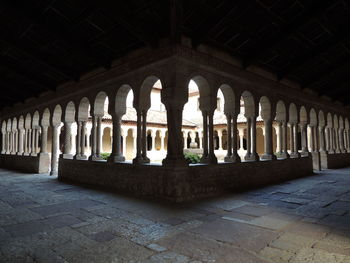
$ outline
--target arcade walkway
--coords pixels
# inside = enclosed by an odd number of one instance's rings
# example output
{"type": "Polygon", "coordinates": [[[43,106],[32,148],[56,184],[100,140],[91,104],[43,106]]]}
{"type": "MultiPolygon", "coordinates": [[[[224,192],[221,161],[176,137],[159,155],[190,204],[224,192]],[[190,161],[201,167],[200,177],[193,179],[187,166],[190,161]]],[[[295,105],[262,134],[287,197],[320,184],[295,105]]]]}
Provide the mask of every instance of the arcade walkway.
{"type": "Polygon", "coordinates": [[[232,194],[224,197],[178,206],[163,205],[159,203],[135,199],[59,182],[53,177],[46,175],[32,175],[0,170],[0,262],[85,262],[103,263],[114,262],[172,262],[224,262],[233,263],[288,262],[343,263],[350,262],[350,168],[335,170],[327,170],[313,176],[241,194],[232,194]]]}

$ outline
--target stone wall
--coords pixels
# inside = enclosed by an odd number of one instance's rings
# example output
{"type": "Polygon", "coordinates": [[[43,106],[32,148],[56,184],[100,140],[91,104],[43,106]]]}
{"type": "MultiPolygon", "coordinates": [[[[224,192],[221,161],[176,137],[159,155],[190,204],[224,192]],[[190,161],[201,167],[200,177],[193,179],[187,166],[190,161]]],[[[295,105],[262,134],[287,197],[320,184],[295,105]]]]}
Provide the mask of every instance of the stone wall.
{"type": "Polygon", "coordinates": [[[13,155],[1,154],[0,157],[0,167],[14,170],[18,170],[23,172],[32,173],[45,173],[49,172],[50,158],[48,154],[40,154],[36,156],[31,156],[13,155]]]}
{"type": "Polygon", "coordinates": [[[345,153],[327,154],[326,153],[321,155],[321,160],[322,168],[325,169],[329,169],[340,168],[350,166],[350,153],[345,153]]]}
{"type": "Polygon", "coordinates": [[[76,160],[60,159],[58,175],[59,180],[62,180],[93,185],[97,185],[133,195],[153,198],[157,198],[174,202],[180,202],[192,200],[218,195],[230,191],[240,191],[261,186],[280,182],[312,174],[312,159],[308,157],[302,158],[260,162],[225,163],[213,165],[196,165],[182,168],[172,169],[166,167],[151,165],[135,165],[124,163],[116,163],[96,162],[81,160],[76,160]]]}

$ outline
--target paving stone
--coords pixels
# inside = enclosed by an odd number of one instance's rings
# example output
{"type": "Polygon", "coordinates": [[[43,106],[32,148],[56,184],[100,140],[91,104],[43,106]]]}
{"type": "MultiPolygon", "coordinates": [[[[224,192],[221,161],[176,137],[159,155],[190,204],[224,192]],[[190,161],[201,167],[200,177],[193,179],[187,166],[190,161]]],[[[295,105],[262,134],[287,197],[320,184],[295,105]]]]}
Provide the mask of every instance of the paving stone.
{"type": "Polygon", "coordinates": [[[103,232],[94,233],[96,234],[89,235],[90,238],[98,242],[104,242],[109,241],[115,238],[116,236],[111,233],[112,232],[105,231],[101,231],[103,232]]]}
{"type": "Polygon", "coordinates": [[[284,231],[291,233],[308,237],[313,238],[317,240],[323,238],[330,232],[330,228],[322,225],[305,222],[296,222],[284,228],[284,231]]]}
{"type": "Polygon", "coordinates": [[[256,206],[246,205],[241,207],[240,207],[233,210],[235,212],[249,215],[256,216],[261,216],[266,215],[272,212],[273,211],[270,207],[264,206],[256,206]]]}
{"type": "Polygon", "coordinates": [[[269,245],[271,247],[277,248],[283,250],[283,251],[294,252],[294,253],[298,251],[303,248],[311,248],[316,241],[312,238],[305,237],[303,236],[290,233],[289,234],[288,232],[283,234],[276,239],[272,241],[269,245]]]}
{"type": "Polygon", "coordinates": [[[329,262],[336,263],[344,263],[344,260],[346,260],[346,256],[340,254],[334,253],[330,253],[320,250],[314,249],[310,248],[312,249],[301,249],[297,254],[290,262],[293,263],[331,263],[329,262]]]}
{"type": "Polygon", "coordinates": [[[168,251],[170,252],[166,252],[154,255],[145,261],[142,262],[147,263],[156,263],[160,262],[169,263],[187,263],[189,262],[189,258],[183,255],[177,254],[179,253],[172,252],[168,251]]]}
{"type": "Polygon", "coordinates": [[[286,220],[281,219],[272,217],[270,216],[263,216],[252,220],[249,223],[253,225],[271,229],[276,230],[282,229],[290,224],[291,224],[291,222],[286,220]]]}
{"type": "Polygon", "coordinates": [[[272,231],[241,223],[228,221],[228,220],[219,219],[213,222],[205,223],[197,228],[191,230],[192,232],[200,234],[207,238],[223,241],[221,242],[227,242],[235,245],[244,247],[250,250],[257,251],[261,250],[265,246],[277,237],[278,235],[277,233],[272,231]]]}
{"type": "Polygon", "coordinates": [[[42,221],[38,220],[37,221],[33,221],[19,224],[4,226],[3,229],[7,232],[13,237],[18,237],[30,235],[40,232],[43,232],[51,230],[50,226],[46,224],[43,224],[42,221]]]}
{"type": "Polygon", "coordinates": [[[279,249],[272,247],[266,247],[260,251],[259,254],[260,255],[270,261],[271,259],[273,262],[280,263],[286,263],[290,262],[290,261],[295,254],[295,253],[279,249]]]}
{"type": "Polygon", "coordinates": [[[281,199],[281,201],[294,204],[299,204],[301,205],[306,204],[310,202],[310,200],[306,199],[292,197],[289,197],[281,199]]]}
{"type": "Polygon", "coordinates": [[[204,262],[212,262],[233,263],[231,262],[240,263],[260,263],[267,262],[248,252],[243,249],[231,246],[227,244],[211,239],[203,238],[202,236],[190,233],[183,233],[185,234],[180,234],[171,238],[167,238],[163,239],[158,243],[165,247],[166,247],[170,250],[175,251],[186,256],[200,260],[204,262]]]}
{"type": "Polygon", "coordinates": [[[165,247],[160,246],[156,244],[151,244],[147,245],[148,248],[153,250],[157,252],[163,252],[167,250],[165,247]]]}

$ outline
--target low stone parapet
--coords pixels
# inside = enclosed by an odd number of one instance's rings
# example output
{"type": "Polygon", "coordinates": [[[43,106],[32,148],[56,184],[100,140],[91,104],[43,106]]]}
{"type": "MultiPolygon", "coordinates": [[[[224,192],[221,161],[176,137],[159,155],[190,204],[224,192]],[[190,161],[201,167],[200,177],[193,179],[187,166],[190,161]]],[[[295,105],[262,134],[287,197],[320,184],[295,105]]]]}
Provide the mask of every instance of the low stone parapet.
{"type": "Polygon", "coordinates": [[[341,168],[345,167],[350,166],[350,153],[336,153],[332,154],[326,153],[321,153],[321,165],[322,169],[330,169],[341,168]]]}
{"type": "Polygon", "coordinates": [[[127,163],[113,163],[77,160],[60,159],[58,175],[59,180],[94,185],[115,190],[119,192],[145,197],[156,198],[176,202],[188,201],[213,196],[219,195],[225,192],[234,191],[240,191],[310,175],[313,173],[312,164],[312,159],[308,157],[291,159],[255,162],[229,163],[223,163],[212,165],[196,165],[187,167],[171,168],[155,165],[135,165],[127,163]]]}
{"type": "Polygon", "coordinates": [[[0,154],[0,167],[3,168],[21,171],[23,172],[34,173],[47,173],[49,172],[50,162],[50,158],[49,154],[39,154],[36,156],[13,155],[6,154],[0,154]]]}

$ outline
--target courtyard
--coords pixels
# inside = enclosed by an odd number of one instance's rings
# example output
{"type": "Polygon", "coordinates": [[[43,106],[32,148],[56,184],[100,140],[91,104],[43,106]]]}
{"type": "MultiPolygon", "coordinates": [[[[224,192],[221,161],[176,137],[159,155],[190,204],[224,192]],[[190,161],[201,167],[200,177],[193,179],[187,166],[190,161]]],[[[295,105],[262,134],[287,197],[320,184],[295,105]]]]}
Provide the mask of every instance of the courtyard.
{"type": "Polygon", "coordinates": [[[253,263],[272,262],[281,263],[286,262],[345,263],[350,261],[350,168],[332,170],[325,170],[308,177],[243,193],[233,193],[220,197],[182,204],[171,204],[123,196],[97,189],[63,183],[48,174],[26,174],[0,169],[0,262],[104,262],[178,262],[218,262],[253,263]]]}

